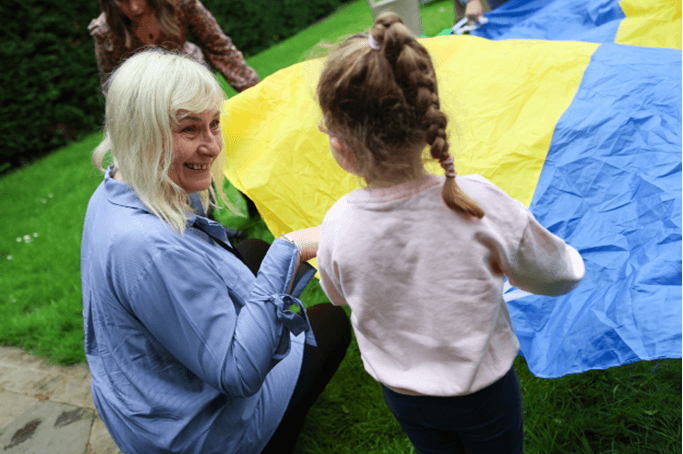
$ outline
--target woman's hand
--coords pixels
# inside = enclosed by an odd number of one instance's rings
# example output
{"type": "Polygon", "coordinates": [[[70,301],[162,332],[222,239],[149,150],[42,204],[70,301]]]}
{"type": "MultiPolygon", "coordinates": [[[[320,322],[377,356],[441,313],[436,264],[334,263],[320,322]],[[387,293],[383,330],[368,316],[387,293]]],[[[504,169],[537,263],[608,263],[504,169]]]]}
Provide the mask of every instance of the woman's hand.
{"type": "Polygon", "coordinates": [[[295,231],[286,234],[299,249],[302,255],[302,261],[307,261],[317,256],[318,242],[319,244],[321,226],[318,226],[295,231]]]}

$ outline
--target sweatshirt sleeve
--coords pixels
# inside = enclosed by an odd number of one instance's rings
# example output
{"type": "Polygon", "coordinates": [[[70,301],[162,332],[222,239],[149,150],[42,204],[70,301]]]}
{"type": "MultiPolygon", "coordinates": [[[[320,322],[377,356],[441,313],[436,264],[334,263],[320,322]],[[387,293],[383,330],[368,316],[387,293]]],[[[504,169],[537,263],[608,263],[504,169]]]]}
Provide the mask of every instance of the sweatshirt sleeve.
{"type": "MultiPolygon", "coordinates": [[[[161,251],[155,255],[140,277],[131,302],[131,308],[135,315],[158,341],[176,358],[201,379],[227,395],[241,397],[253,395],[261,388],[266,376],[275,365],[290,353],[290,334],[307,333],[307,343],[316,344],[303,306],[298,298],[289,294],[292,281],[295,277],[297,257],[296,246],[277,239],[269,250],[253,283],[248,300],[244,302],[230,287],[236,285],[248,285],[242,278],[222,276],[207,257],[189,250],[173,249],[161,251]],[[299,305],[299,315],[289,310],[291,305],[299,305]]],[[[313,272],[301,279],[311,279],[313,272]]]]}
{"type": "Polygon", "coordinates": [[[324,219],[321,228],[321,233],[317,256],[318,271],[320,278],[320,285],[331,303],[338,306],[348,304],[343,294],[339,277],[333,258],[333,246],[335,239],[336,221],[333,215],[335,212],[336,205],[329,210],[324,219]]]}
{"type": "Polygon", "coordinates": [[[106,20],[103,13],[97,18],[92,20],[88,27],[88,30],[94,41],[94,49],[101,89],[104,89],[105,84],[111,73],[115,68],[120,60],[120,55],[116,52],[112,41],[113,35],[106,24],[106,20]]]}
{"type": "Polygon", "coordinates": [[[333,271],[330,275],[330,271],[326,265],[321,265],[319,258],[318,262],[321,287],[332,304],[339,306],[340,305],[349,305],[342,294],[339,284],[338,276],[333,271]]]}
{"type": "Polygon", "coordinates": [[[188,9],[189,28],[197,45],[201,47],[206,57],[214,68],[223,75],[226,80],[237,92],[241,92],[259,83],[259,78],[255,70],[248,65],[242,53],[236,48],[231,39],[223,31],[214,17],[199,0],[187,0],[186,5],[188,9]]]}
{"type": "Polygon", "coordinates": [[[551,296],[558,296],[567,293],[578,286],[584,275],[585,271],[583,260],[577,250],[567,244],[560,238],[550,232],[541,225],[527,209],[528,222],[516,251],[509,258],[508,269],[504,271],[511,284],[523,290],[536,294],[551,296]]]}

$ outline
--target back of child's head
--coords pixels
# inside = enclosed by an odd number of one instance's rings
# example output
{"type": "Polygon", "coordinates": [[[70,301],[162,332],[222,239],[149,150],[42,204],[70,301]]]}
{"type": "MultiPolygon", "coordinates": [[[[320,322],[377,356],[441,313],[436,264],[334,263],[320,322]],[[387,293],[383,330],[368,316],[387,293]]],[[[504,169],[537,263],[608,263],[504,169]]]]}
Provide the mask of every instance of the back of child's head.
{"type": "Polygon", "coordinates": [[[416,170],[421,170],[421,154],[425,144],[429,145],[431,156],[441,162],[446,170],[447,177],[443,192],[444,201],[451,209],[481,218],[485,214],[477,204],[459,189],[456,183],[446,132],[447,118],[440,108],[435,72],[429,53],[410,33],[396,13],[384,13],[377,18],[370,32],[354,35],[329,54],[317,88],[318,99],[328,128],[343,137],[345,145],[354,156],[354,171],[368,181],[375,180],[389,182],[403,181],[416,175],[416,170]]]}

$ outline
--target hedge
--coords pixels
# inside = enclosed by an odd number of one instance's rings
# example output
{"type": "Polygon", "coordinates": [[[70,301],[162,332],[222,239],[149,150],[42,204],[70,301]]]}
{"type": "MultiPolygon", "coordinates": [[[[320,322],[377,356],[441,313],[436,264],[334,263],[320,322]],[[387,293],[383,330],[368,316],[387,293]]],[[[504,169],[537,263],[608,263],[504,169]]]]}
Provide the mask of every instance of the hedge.
{"type": "MultiPolygon", "coordinates": [[[[5,141],[0,148],[0,174],[24,165],[101,127],[104,102],[98,91],[99,85],[92,40],[87,30],[88,23],[101,12],[96,0],[4,0],[0,5],[0,17],[5,18],[0,33],[0,60],[2,67],[0,74],[0,135],[5,141]]],[[[251,56],[294,34],[332,12],[346,0],[204,0],[204,4],[214,15],[222,27],[245,56],[251,56]]]]}

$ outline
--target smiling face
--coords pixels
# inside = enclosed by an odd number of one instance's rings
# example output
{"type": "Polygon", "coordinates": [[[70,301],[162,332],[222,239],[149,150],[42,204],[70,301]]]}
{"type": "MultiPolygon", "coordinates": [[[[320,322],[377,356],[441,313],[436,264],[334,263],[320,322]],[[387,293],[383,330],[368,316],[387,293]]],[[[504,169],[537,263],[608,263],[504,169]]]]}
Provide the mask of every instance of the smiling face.
{"type": "Polygon", "coordinates": [[[211,184],[211,165],[222,149],[222,136],[220,126],[220,110],[216,108],[199,113],[195,113],[182,110],[178,112],[177,124],[172,125],[173,153],[173,159],[169,171],[169,178],[189,194],[195,192],[208,189],[211,184]]]}
{"type": "Polygon", "coordinates": [[[132,22],[137,23],[146,17],[152,14],[152,12],[148,4],[147,0],[114,0],[114,3],[122,13],[132,21],[132,22]]]}

